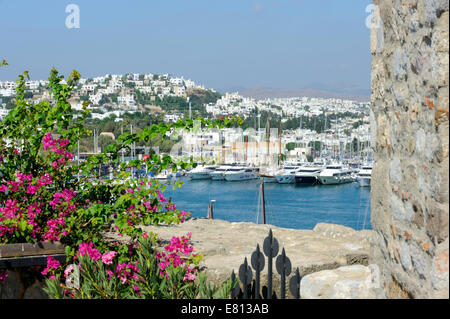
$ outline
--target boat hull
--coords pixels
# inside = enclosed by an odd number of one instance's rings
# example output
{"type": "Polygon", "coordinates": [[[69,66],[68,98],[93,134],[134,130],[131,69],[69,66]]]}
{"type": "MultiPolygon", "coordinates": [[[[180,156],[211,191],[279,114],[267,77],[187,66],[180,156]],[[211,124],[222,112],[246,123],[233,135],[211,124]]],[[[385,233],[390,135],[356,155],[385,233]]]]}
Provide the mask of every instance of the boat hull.
{"type": "Polygon", "coordinates": [[[224,175],[224,179],[227,181],[240,181],[251,180],[257,178],[256,174],[252,173],[247,173],[243,174],[226,174],[224,175]]]}
{"type": "Polygon", "coordinates": [[[280,175],[275,177],[278,183],[283,184],[291,184],[295,182],[295,175],[280,175]]]}
{"type": "Polygon", "coordinates": [[[261,178],[264,182],[265,183],[277,183],[277,181],[275,177],[274,176],[264,175],[260,175],[260,180],[261,178]]]}
{"type": "Polygon", "coordinates": [[[191,180],[200,180],[211,179],[211,177],[209,173],[190,173],[189,176],[191,180]]]}
{"type": "Polygon", "coordinates": [[[222,173],[213,173],[210,175],[212,180],[219,181],[226,179],[224,178],[224,174],[222,173]]]}
{"type": "Polygon", "coordinates": [[[321,184],[324,185],[336,185],[341,184],[350,183],[354,180],[349,176],[350,177],[343,177],[325,176],[319,176],[318,178],[321,184]]]}
{"type": "Polygon", "coordinates": [[[317,177],[315,176],[296,176],[295,179],[295,183],[301,185],[315,185],[319,183],[319,181],[317,177]]]}

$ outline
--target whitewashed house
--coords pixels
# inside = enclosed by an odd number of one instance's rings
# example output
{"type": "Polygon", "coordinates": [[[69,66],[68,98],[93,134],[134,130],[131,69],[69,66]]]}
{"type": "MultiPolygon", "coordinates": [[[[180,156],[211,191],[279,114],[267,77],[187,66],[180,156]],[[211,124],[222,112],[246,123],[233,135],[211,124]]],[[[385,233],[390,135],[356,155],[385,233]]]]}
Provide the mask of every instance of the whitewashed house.
{"type": "Polygon", "coordinates": [[[26,81],[25,86],[30,90],[37,90],[39,87],[39,81],[26,81]]]}
{"type": "Polygon", "coordinates": [[[94,105],[98,105],[103,96],[103,94],[101,93],[96,93],[98,94],[93,94],[89,95],[89,99],[92,103],[94,105]]]}
{"type": "Polygon", "coordinates": [[[131,110],[137,110],[137,105],[133,94],[129,93],[127,94],[126,94],[118,96],[118,101],[119,107],[124,109],[131,110]]]}
{"type": "Polygon", "coordinates": [[[154,91],[153,87],[149,86],[143,86],[139,88],[139,90],[140,92],[149,94],[154,93],[154,91]]]}
{"type": "Polygon", "coordinates": [[[170,80],[170,84],[174,86],[182,86],[184,85],[184,81],[183,78],[171,78],[170,80]]]}
{"type": "Polygon", "coordinates": [[[81,93],[83,94],[87,94],[95,91],[95,89],[97,86],[97,84],[84,84],[81,89],[81,93]]]}
{"type": "Polygon", "coordinates": [[[183,97],[186,96],[186,91],[184,87],[185,86],[175,86],[171,89],[173,89],[175,96],[183,97]]]}

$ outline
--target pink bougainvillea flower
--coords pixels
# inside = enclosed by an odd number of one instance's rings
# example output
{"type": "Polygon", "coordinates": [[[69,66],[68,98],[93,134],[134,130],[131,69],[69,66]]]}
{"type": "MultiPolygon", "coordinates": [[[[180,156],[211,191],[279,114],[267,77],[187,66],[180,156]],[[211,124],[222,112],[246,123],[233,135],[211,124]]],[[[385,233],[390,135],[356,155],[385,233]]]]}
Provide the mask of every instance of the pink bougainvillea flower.
{"type": "Polygon", "coordinates": [[[114,277],[114,273],[110,270],[108,269],[104,272],[106,272],[106,276],[107,275],[109,280],[114,277]]]}
{"type": "Polygon", "coordinates": [[[112,264],[113,257],[118,253],[114,251],[110,251],[108,252],[103,254],[101,259],[104,264],[108,265],[112,264]]]}
{"type": "Polygon", "coordinates": [[[78,256],[83,256],[87,254],[89,257],[95,261],[100,259],[102,256],[100,252],[97,249],[93,247],[93,243],[91,242],[89,243],[80,243],[79,245],[79,249],[78,256]]]}
{"type": "Polygon", "coordinates": [[[135,261],[134,264],[130,262],[117,265],[116,270],[117,277],[121,280],[122,284],[126,284],[129,280],[134,279],[138,279],[136,272],[140,271],[139,270],[136,265],[139,261],[135,261]]]}
{"type": "Polygon", "coordinates": [[[8,276],[8,272],[7,274],[6,270],[0,270],[0,283],[5,284],[6,280],[8,276]]]}
{"type": "Polygon", "coordinates": [[[52,147],[55,143],[53,140],[50,132],[48,132],[44,137],[42,142],[44,150],[48,150],[47,149],[52,147]]]}
{"type": "Polygon", "coordinates": [[[60,262],[52,257],[50,256],[48,256],[47,259],[47,267],[40,273],[46,276],[51,269],[56,269],[60,266],[60,262]]]}
{"type": "Polygon", "coordinates": [[[183,281],[194,281],[195,279],[195,275],[191,273],[188,273],[184,276],[183,281]]]}
{"type": "Polygon", "coordinates": [[[39,189],[39,187],[38,186],[30,185],[29,185],[27,189],[27,194],[35,194],[39,189]]]}

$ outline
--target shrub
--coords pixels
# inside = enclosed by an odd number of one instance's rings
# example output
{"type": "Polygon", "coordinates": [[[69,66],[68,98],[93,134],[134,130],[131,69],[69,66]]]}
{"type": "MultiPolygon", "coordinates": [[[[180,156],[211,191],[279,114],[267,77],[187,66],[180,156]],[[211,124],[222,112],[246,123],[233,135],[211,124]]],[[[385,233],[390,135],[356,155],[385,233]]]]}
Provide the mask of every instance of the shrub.
{"type": "MultiPolygon", "coordinates": [[[[189,298],[219,291],[218,287],[206,285],[204,280],[194,285],[198,256],[180,256],[192,252],[188,237],[175,239],[165,252],[157,253],[155,236],[144,240],[141,225],[162,223],[167,224],[183,222],[190,213],[178,209],[163,196],[164,186],[154,180],[130,179],[126,165],[119,162],[119,152],[134,143],[164,135],[171,129],[191,129],[194,125],[192,120],[155,124],[136,134],[124,133],[117,139],[117,143],[110,145],[100,154],[90,156],[85,162],[77,163],[72,153],[81,137],[91,134],[84,126],[84,121],[89,114],[88,103],[84,102],[81,116],[76,115],[68,102],[80,76],[77,71],[73,71],[65,83],[56,70],[51,69],[48,87],[54,100],[33,104],[25,100],[25,81],[29,79],[27,71],[18,77],[15,106],[0,124],[0,244],[48,241],[59,241],[66,246],[67,264],[61,265],[50,257],[45,268],[34,267],[19,270],[39,279],[46,275],[47,291],[51,297],[98,298],[133,298],[137,297],[166,298],[189,298]],[[118,180],[100,181],[98,171],[102,164],[119,169],[118,180]],[[79,283],[61,291],[61,287],[68,264],[79,276],[79,283]],[[112,228],[120,234],[130,236],[131,240],[127,243],[105,240],[102,232],[112,228]]],[[[191,157],[189,162],[175,161],[168,155],[161,157],[154,154],[146,163],[151,171],[154,167],[160,171],[170,166],[175,170],[196,165],[191,157]]],[[[212,121],[198,118],[201,125],[208,127],[230,125],[235,119],[229,119],[212,121]]],[[[136,160],[128,163],[128,168],[134,166],[139,168],[142,163],[136,160]]],[[[6,280],[6,273],[0,271],[0,281],[6,280]]]]}

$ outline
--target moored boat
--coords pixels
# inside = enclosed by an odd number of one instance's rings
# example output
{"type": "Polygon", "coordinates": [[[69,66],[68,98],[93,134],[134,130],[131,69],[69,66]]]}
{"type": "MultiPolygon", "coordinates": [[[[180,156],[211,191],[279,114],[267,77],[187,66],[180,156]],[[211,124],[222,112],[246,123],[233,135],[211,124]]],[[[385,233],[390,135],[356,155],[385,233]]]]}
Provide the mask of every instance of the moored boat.
{"type": "Polygon", "coordinates": [[[319,174],[323,171],[324,167],[322,166],[305,166],[295,173],[295,182],[296,184],[307,185],[315,185],[319,183],[319,179],[318,178],[319,174]]]}
{"type": "Polygon", "coordinates": [[[228,170],[228,171],[224,173],[224,179],[227,181],[241,181],[255,179],[259,176],[255,168],[251,167],[233,167],[228,170]]]}
{"type": "Polygon", "coordinates": [[[188,172],[188,176],[189,176],[191,180],[198,180],[207,179],[211,179],[211,177],[210,173],[215,171],[216,166],[197,166],[197,167],[188,172]]]}
{"type": "Polygon", "coordinates": [[[269,169],[260,170],[259,174],[260,178],[261,179],[266,183],[277,183],[277,180],[275,176],[279,169],[273,168],[267,168],[269,169]]]}
{"type": "Polygon", "coordinates": [[[330,164],[332,165],[327,165],[325,169],[317,176],[321,184],[326,185],[334,185],[338,184],[351,183],[353,180],[352,174],[352,170],[340,164],[330,164]]]}
{"type": "Polygon", "coordinates": [[[372,170],[372,166],[370,165],[363,165],[357,174],[356,176],[356,180],[358,183],[360,187],[370,187],[372,170]]]}
{"type": "Polygon", "coordinates": [[[154,176],[155,179],[162,180],[166,180],[171,178],[172,177],[170,172],[166,171],[168,170],[164,170],[162,171],[158,174],[154,176]]]}
{"type": "Polygon", "coordinates": [[[295,175],[297,171],[302,167],[299,166],[286,166],[276,174],[275,177],[278,183],[283,184],[291,184],[295,182],[295,175]]]}
{"type": "Polygon", "coordinates": [[[225,180],[224,175],[227,171],[233,167],[234,166],[226,165],[222,165],[217,168],[212,172],[210,174],[212,180],[225,180]]]}

